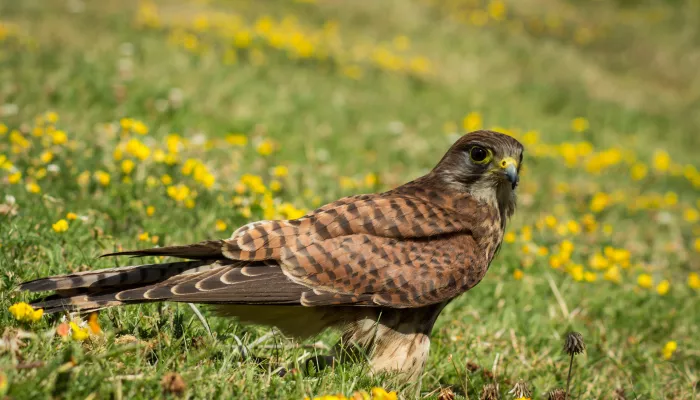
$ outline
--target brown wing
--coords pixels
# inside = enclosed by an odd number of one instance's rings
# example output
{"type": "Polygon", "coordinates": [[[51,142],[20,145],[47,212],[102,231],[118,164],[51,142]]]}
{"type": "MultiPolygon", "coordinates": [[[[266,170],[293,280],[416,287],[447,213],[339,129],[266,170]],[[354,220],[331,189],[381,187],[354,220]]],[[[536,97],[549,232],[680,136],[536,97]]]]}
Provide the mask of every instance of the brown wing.
{"type": "Polygon", "coordinates": [[[454,296],[476,284],[485,272],[490,258],[480,248],[474,238],[493,226],[498,226],[496,213],[490,213],[467,196],[443,197],[437,192],[420,191],[410,194],[391,192],[381,195],[365,195],[346,198],[325,206],[298,220],[284,221],[260,221],[244,226],[234,233],[231,239],[224,241],[223,254],[230,259],[248,261],[275,260],[293,281],[314,288],[313,292],[303,293],[302,305],[343,304],[368,305],[383,305],[395,307],[414,307],[441,302],[454,296]]]}

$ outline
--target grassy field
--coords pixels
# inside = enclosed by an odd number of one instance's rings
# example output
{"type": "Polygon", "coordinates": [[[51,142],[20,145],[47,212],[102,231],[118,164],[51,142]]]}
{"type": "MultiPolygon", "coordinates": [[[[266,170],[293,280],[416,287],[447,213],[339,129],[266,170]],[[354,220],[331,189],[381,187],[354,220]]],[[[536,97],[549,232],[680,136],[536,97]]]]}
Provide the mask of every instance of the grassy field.
{"type": "Polygon", "coordinates": [[[20,282],[46,275],[121,265],[128,260],[95,259],[104,252],[225,237],[241,224],[258,219],[291,218],[344,195],[388,189],[427,172],[461,133],[481,128],[500,130],[522,140],[526,149],[517,213],[509,225],[504,245],[483,282],[450,304],[437,323],[420,396],[437,399],[440,389],[449,387],[461,398],[478,399],[483,386],[496,381],[503,399],[517,379],[531,383],[535,399],[566,383],[568,356],[561,351],[565,332],[581,331],[588,350],[576,358],[571,395],[578,399],[693,399],[700,394],[700,166],[697,153],[700,148],[700,1],[428,0],[362,1],[73,1],[0,0],[0,327],[0,394],[13,398],[152,398],[170,394],[161,382],[168,373],[180,374],[189,398],[301,398],[385,388],[412,399],[391,377],[367,377],[363,366],[342,366],[319,373],[277,373],[334,343],[339,332],[328,332],[306,343],[296,343],[260,327],[243,326],[214,317],[201,307],[213,335],[186,304],[157,304],[105,310],[84,329],[79,321],[67,336],[64,316],[44,316],[35,321],[16,321],[8,307],[31,298],[14,290],[20,282]]]}

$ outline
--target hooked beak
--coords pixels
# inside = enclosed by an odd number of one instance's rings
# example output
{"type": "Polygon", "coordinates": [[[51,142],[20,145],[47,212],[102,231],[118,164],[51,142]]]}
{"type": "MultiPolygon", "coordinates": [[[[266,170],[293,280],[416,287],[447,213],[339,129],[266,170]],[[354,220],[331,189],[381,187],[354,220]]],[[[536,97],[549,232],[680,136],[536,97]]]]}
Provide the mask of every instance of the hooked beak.
{"type": "Polygon", "coordinates": [[[506,177],[511,184],[513,190],[515,189],[519,183],[519,179],[517,167],[517,161],[511,157],[507,157],[500,161],[500,165],[503,170],[506,177]]]}

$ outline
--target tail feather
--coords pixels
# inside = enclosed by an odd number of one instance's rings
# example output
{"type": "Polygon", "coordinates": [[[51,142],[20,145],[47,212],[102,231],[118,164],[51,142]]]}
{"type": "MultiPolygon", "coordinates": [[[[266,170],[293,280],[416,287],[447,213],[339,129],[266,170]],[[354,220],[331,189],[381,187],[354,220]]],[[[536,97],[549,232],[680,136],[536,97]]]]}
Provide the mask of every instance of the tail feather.
{"type": "Polygon", "coordinates": [[[135,257],[152,256],[166,256],[194,260],[225,260],[226,258],[222,253],[222,246],[226,243],[222,240],[216,240],[214,241],[205,241],[198,243],[186,245],[161,247],[146,249],[129,251],[110,253],[102,255],[101,257],[128,255],[135,257]]]}
{"type": "Polygon", "coordinates": [[[187,261],[162,264],[152,264],[128,266],[76,273],[42,278],[22,283],[18,289],[33,292],[86,288],[98,288],[118,286],[126,286],[136,284],[147,284],[161,281],[175,275],[198,272],[212,268],[212,261],[187,261]]]}

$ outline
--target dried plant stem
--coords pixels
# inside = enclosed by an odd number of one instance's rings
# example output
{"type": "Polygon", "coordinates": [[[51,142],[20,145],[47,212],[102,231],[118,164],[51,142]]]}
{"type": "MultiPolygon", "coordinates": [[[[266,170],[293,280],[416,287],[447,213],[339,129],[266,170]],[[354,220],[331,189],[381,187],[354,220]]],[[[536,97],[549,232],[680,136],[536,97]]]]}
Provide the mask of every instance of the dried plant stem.
{"type": "Polygon", "coordinates": [[[570,384],[573,366],[574,354],[572,353],[570,357],[570,362],[567,380],[566,391],[565,398],[569,399],[569,394],[570,384]]]}

